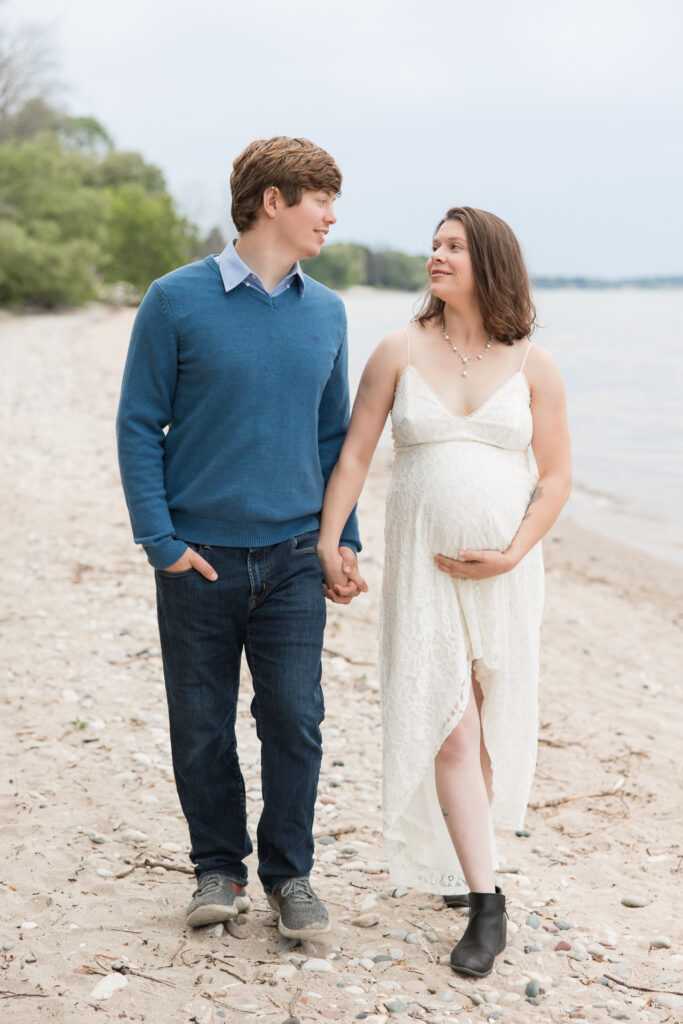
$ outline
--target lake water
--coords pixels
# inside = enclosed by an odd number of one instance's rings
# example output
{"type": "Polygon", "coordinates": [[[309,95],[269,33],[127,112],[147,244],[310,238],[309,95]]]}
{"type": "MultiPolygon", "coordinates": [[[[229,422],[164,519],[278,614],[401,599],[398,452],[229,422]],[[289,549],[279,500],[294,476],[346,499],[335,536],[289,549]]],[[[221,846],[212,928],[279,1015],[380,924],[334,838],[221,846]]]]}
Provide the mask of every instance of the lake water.
{"type": "MultiPolygon", "coordinates": [[[[553,353],[563,373],[567,390],[574,459],[575,489],[566,511],[575,519],[614,538],[683,565],[683,290],[613,289],[597,291],[562,289],[538,291],[534,296],[542,326],[534,335],[535,341],[553,353]]],[[[384,334],[407,323],[420,302],[416,294],[352,288],[343,294],[349,321],[349,372],[354,392],[367,357],[384,334]]],[[[391,443],[386,431],[382,443],[391,443]]]]}

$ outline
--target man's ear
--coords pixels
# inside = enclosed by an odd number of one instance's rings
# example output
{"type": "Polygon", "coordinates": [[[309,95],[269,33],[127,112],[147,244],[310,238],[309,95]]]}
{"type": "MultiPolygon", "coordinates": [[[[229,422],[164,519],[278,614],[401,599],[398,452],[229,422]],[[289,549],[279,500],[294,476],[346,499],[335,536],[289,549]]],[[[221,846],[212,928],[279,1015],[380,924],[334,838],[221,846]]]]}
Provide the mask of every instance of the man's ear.
{"type": "Polygon", "coordinates": [[[282,203],[282,197],[279,189],[275,186],[269,186],[264,190],[262,204],[265,215],[272,219],[276,214],[278,208],[282,203]]]}

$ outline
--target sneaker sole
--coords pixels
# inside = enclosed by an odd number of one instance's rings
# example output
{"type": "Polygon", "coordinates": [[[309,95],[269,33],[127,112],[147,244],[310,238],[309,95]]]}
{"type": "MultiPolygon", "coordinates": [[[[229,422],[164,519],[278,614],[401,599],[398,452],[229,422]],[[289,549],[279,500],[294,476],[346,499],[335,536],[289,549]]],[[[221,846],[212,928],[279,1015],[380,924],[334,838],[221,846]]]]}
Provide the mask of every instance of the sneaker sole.
{"type": "Polygon", "coordinates": [[[290,938],[304,939],[318,935],[325,934],[331,930],[331,921],[323,926],[312,925],[307,928],[297,929],[291,929],[286,927],[282,922],[278,904],[274,897],[270,894],[266,892],[266,898],[268,903],[271,908],[278,916],[278,923],[277,925],[279,933],[285,937],[290,938]]]}
{"type": "Polygon", "coordinates": [[[238,911],[236,907],[223,904],[206,904],[196,908],[196,909],[186,916],[186,923],[192,927],[200,927],[210,924],[214,924],[233,919],[238,915],[238,911]]]}
{"type": "Polygon", "coordinates": [[[278,932],[285,937],[290,938],[304,939],[324,934],[331,930],[331,923],[329,922],[323,926],[312,925],[306,928],[294,929],[287,928],[282,922],[281,917],[278,920],[278,932]]]}

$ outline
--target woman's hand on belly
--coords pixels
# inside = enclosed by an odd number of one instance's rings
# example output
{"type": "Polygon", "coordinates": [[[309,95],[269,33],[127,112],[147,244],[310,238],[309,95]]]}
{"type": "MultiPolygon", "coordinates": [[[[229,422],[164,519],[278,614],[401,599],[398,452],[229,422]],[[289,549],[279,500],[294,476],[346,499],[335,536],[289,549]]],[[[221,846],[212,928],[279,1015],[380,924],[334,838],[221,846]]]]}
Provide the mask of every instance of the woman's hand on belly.
{"type": "Polygon", "coordinates": [[[464,549],[459,552],[458,560],[437,553],[434,560],[438,569],[462,581],[487,579],[508,572],[516,566],[517,560],[511,553],[494,550],[481,550],[477,551],[464,549]]]}

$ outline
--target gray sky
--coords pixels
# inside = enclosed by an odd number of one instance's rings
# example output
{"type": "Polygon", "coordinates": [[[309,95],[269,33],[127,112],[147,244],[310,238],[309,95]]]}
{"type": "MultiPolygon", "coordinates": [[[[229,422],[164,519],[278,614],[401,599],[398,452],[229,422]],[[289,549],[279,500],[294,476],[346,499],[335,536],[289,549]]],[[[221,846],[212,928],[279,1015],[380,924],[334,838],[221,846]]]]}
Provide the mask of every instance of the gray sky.
{"type": "Polygon", "coordinates": [[[253,138],[284,134],[309,136],[335,156],[344,174],[343,197],[336,203],[339,221],[329,239],[426,252],[437,220],[450,205],[468,204],[492,210],[510,222],[522,242],[533,273],[613,276],[683,272],[682,236],[683,130],[683,4],[678,0],[466,0],[336,0],[240,0],[123,0],[102,4],[87,0],[7,0],[0,15],[7,24],[36,23],[50,27],[71,112],[98,116],[122,148],[136,149],[161,167],[186,212],[206,228],[217,222],[225,231],[229,173],[235,155],[253,138]]]}

